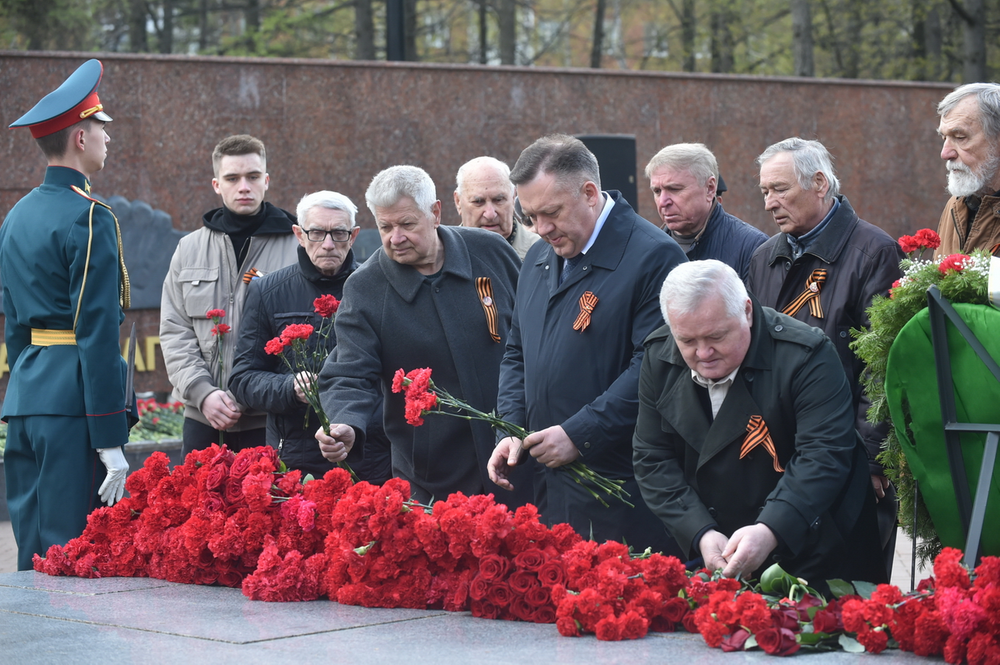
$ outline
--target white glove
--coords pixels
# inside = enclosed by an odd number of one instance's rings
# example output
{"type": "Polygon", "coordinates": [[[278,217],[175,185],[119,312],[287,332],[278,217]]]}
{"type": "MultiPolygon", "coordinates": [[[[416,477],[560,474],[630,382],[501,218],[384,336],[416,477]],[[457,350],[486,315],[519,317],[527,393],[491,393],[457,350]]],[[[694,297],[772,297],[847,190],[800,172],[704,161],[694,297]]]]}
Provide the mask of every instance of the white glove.
{"type": "Polygon", "coordinates": [[[124,455],[122,447],[96,449],[101,461],[107,469],[107,475],[99,490],[101,500],[111,506],[120,500],[124,493],[126,477],[129,469],[129,465],[124,455]]]}

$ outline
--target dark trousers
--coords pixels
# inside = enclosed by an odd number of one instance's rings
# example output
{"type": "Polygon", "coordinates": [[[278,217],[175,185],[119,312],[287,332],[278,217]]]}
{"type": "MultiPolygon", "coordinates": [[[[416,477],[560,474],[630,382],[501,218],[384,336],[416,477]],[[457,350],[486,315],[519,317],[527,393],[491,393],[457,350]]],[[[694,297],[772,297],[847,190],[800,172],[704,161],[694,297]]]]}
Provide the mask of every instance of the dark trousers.
{"type": "Polygon", "coordinates": [[[97,492],[106,475],[106,471],[90,441],[86,418],[48,415],[9,417],[4,463],[8,506],[18,550],[18,570],[31,570],[33,554],[44,556],[51,545],[63,545],[83,533],[89,513],[101,505],[97,492]]]}
{"type": "Polygon", "coordinates": [[[258,428],[249,430],[220,432],[214,428],[191,418],[184,418],[182,454],[185,458],[190,452],[207,448],[213,443],[225,444],[229,449],[235,452],[248,448],[266,446],[266,428],[258,428]]]}

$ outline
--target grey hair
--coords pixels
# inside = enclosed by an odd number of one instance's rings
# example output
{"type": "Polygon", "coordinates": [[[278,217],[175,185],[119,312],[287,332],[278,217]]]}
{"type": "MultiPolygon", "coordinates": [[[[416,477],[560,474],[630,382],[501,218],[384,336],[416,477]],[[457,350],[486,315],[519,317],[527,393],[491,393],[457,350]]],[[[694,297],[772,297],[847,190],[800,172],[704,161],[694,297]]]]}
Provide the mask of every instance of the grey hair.
{"type": "Polygon", "coordinates": [[[687,171],[696,178],[699,183],[706,183],[710,177],[714,177],[718,183],[718,163],[713,153],[703,143],[679,143],[664,147],[654,155],[645,168],[646,179],[650,179],[655,171],[665,167],[672,169],[687,171]]]}
{"type": "Polygon", "coordinates": [[[828,202],[838,195],[840,190],[840,182],[835,173],[832,162],[832,157],[824,145],[818,141],[802,139],[798,137],[792,137],[769,146],[756,160],[758,165],[762,165],[767,161],[780,153],[786,152],[791,155],[796,178],[803,189],[808,190],[813,190],[812,178],[817,173],[822,173],[829,184],[829,188],[823,200],[828,202]]]}
{"type": "Polygon", "coordinates": [[[479,156],[467,162],[460,167],[456,175],[456,191],[461,196],[465,179],[476,169],[487,167],[491,168],[500,175],[502,179],[506,180],[510,186],[510,193],[512,197],[515,192],[515,186],[510,180],[510,169],[507,164],[497,159],[490,156],[479,156]]]}
{"type": "Polygon", "coordinates": [[[429,215],[433,214],[432,208],[437,200],[434,182],[424,169],[409,165],[396,165],[383,170],[373,178],[365,194],[367,206],[375,216],[377,207],[385,209],[396,204],[404,196],[412,199],[420,210],[429,215]]]}
{"type": "Polygon", "coordinates": [[[594,182],[599,190],[601,188],[599,164],[596,158],[583,142],[576,138],[565,134],[554,134],[540,138],[523,150],[510,174],[510,180],[516,185],[523,185],[535,179],[540,173],[551,174],[564,187],[574,189],[588,181],[594,182]]]}
{"type": "Polygon", "coordinates": [[[345,195],[327,190],[323,190],[305,195],[297,204],[296,211],[297,223],[301,227],[305,220],[309,211],[317,207],[333,210],[338,210],[348,213],[352,230],[356,224],[357,206],[345,195]]]}
{"type": "Polygon", "coordinates": [[[966,84],[958,87],[950,93],[938,104],[937,113],[941,116],[947,115],[966,97],[973,95],[977,97],[980,124],[988,137],[994,139],[1000,136],[1000,84],[984,82],[966,84]]]}
{"type": "Polygon", "coordinates": [[[724,303],[727,316],[734,318],[742,316],[745,311],[748,294],[745,286],[733,268],[723,262],[713,259],[686,262],[679,265],[670,272],[665,280],[660,293],[660,306],[665,322],[670,325],[668,310],[672,309],[675,314],[688,314],[695,311],[708,299],[721,297],[724,303]]]}

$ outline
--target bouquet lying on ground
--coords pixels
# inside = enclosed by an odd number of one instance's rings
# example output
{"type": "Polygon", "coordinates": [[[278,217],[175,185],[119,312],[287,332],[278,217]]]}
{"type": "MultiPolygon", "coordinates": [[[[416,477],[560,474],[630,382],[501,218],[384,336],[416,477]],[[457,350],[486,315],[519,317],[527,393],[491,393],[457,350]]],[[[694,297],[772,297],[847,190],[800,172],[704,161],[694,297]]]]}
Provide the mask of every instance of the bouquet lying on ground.
{"type": "Polygon", "coordinates": [[[944,655],[947,662],[985,665],[1000,662],[1000,558],[985,557],[973,576],[961,565],[961,552],[947,548],[935,561],[934,576],[909,595],[889,585],[830,583],[840,597],[828,603],[799,580],[770,569],[756,588],[703,571],[688,574],[677,558],[647,553],[635,557],[624,544],[585,541],[566,524],[544,527],[531,504],[512,512],[488,496],[455,494],[428,507],[412,502],[407,482],[393,478],[381,487],[364,482],[353,484],[347,471],[334,468],[322,478],[304,482],[299,471],[286,471],[270,447],[251,448],[237,454],[215,445],[192,453],[170,472],[166,455],[156,451],[125,483],[131,496],[91,514],[83,535],[34,558],[34,569],[51,575],[152,577],[177,582],[241,587],[247,598],[269,601],[305,601],[324,597],[345,604],[373,607],[443,608],[448,611],[470,611],[474,616],[555,624],[561,635],[595,634],[601,640],[637,639],[651,630],[700,632],[708,645],[734,651],[758,647],[785,656],[802,649],[841,648],[874,652],[895,646],[922,655],[944,655]]]}
{"type": "Polygon", "coordinates": [[[64,546],[51,546],[44,558],[35,556],[34,569],[50,574],[86,577],[147,576],[177,582],[240,587],[251,600],[300,601],[324,597],[345,604],[375,607],[440,608],[450,611],[471,611],[474,616],[557,624],[562,634],[596,633],[600,639],[637,638],[650,630],[671,630],[688,612],[688,602],[677,597],[688,581],[682,564],[676,558],[647,553],[634,559],[624,544],[585,541],[564,523],[550,528],[540,523],[536,507],[529,505],[512,512],[488,495],[467,496],[457,493],[428,507],[411,501],[408,482],[392,478],[382,486],[352,482],[346,470],[332,469],[322,478],[303,482],[300,471],[286,471],[270,447],[247,449],[236,454],[217,445],[189,454],[184,464],[169,471],[167,456],[157,451],[126,482],[130,496],[112,507],[101,508],[90,515],[84,533],[64,546]]]}
{"type": "Polygon", "coordinates": [[[758,647],[773,655],[790,655],[802,649],[881,653],[885,648],[896,648],[924,656],[942,656],[953,664],[990,665],[1000,662],[1000,557],[985,557],[973,574],[961,564],[962,551],[946,547],[934,562],[934,577],[922,581],[916,590],[905,595],[894,585],[851,584],[836,580],[828,583],[836,599],[829,602],[801,581],[776,568],[767,572],[758,587],[728,581],[728,588],[715,590],[695,612],[694,623],[708,645],[731,652],[758,647]]]}
{"type": "MultiPolygon", "coordinates": [[[[408,374],[401,368],[395,373],[392,388],[393,393],[405,392],[406,421],[415,427],[424,424],[423,416],[432,413],[468,419],[483,420],[505,435],[522,441],[530,434],[523,428],[500,418],[494,413],[488,413],[475,408],[435,385],[431,377],[432,370],[428,368],[411,370],[408,374]],[[441,407],[453,409],[449,411],[441,407]]],[[[594,490],[594,486],[603,493],[621,501],[630,507],[634,507],[627,499],[630,495],[623,487],[624,481],[609,479],[597,473],[578,460],[559,467],[572,475],[576,481],[604,506],[608,506],[603,496],[594,490]]]]}
{"type": "MultiPolygon", "coordinates": [[[[323,319],[318,330],[310,324],[291,324],[286,326],[279,336],[268,341],[265,345],[265,352],[269,354],[279,356],[292,374],[294,383],[303,393],[311,410],[316,413],[325,434],[330,434],[330,422],[322,406],[317,378],[329,354],[331,332],[333,332],[334,316],[341,302],[332,295],[326,294],[314,300],[314,311],[323,319]]],[[[357,477],[346,462],[341,461],[336,464],[348,471],[356,481],[357,477]]],[[[308,427],[309,411],[307,410],[303,427],[308,427]]]]}

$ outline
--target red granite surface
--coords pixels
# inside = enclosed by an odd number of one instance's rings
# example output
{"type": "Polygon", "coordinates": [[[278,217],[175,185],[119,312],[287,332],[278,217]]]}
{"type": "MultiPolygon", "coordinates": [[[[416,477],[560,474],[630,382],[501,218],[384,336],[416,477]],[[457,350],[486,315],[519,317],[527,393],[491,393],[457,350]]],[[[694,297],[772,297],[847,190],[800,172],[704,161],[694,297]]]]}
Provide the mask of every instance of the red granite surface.
{"type": "MultiPolygon", "coordinates": [[[[656,214],[642,168],[661,146],[680,141],[703,141],[715,152],[728,187],[725,209],[770,234],[776,231],[757,190],[755,157],[769,144],[793,135],[819,139],[832,151],[844,192],[860,215],[895,236],[935,224],[947,196],[934,105],[953,87],[947,84],[855,81],[529,68],[109,54],[96,54],[106,67],[99,94],[113,120],[108,165],[93,180],[96,193],[141,200],[170,214],[177,229],[197,229],[202,212],[220,204],[211,187],[210,152],[218,140],[231,133],[250,133],[262,139],[268,147],[269,201],[292,210],[300,196],[319,189],[339,190],[360,205],[359,224],[371,228],[373,220],[362,201],[365,188],[375,172],[393,164],[408,163],[426,168],[437,184],[446,223],[458,222],[450,200],[457,168],[472,157],[486,153],[513,164],[522,149],[545,133],[636,135],[640,214],[654,220],[656,214]]],[[[7,126],[93,54],[0,52],[0,123],[7,126]]],[[[0,183],[0,216],[43,178],[44,163],[27,130],[0,134],[0,163],[6,167],[0,183]]],[[[168,390],[159,356],[156,372],[138,374],[137,389],[168,390]]],[[[156,334],[157,310],[133,313],[142,323],[140,337],[156,334]]]]}

